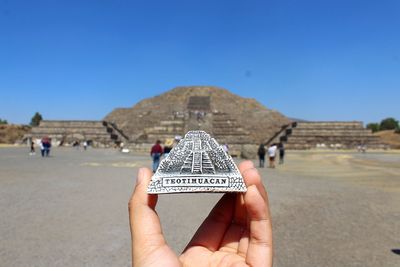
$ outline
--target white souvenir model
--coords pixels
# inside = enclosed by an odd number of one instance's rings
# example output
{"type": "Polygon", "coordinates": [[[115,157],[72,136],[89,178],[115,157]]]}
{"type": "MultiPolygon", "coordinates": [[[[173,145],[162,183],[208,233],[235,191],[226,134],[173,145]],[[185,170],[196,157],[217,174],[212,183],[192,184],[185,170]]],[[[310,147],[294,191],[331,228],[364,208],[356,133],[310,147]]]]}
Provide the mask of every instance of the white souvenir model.
{"type": "Polygon", "coordinates": [[[154,174],[148,187],[148,194],[192,192],[244,192],[247,190],[242,177],[232,158],[224,150],[210,135],[203,131],[189,131],[181,141],[174,147],[166,158],[161,163],[155,174],[154,174]]]}

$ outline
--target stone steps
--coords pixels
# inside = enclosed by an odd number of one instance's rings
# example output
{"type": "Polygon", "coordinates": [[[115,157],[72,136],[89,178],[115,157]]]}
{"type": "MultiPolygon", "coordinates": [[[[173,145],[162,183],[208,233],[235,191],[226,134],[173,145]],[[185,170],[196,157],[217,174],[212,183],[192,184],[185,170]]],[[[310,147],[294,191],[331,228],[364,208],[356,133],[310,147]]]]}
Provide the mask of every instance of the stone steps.
{"type": "Polygon", "coordinates": [[[292,138],[290,137],[286,143],[288,144],[301,143],[336,143],[357,142],[359,143],[367,141],[368,142],[377,142],[381,141],[379,139],[371,138],[361,138],[357,137],[345,138],[341,137],[337,136],[339,137],[324,138],[326,137],[318,137],[298,138],[292,138]]]}
{"type": "Polygon", "coordinates": [[[168,139],[174,139],[176,135],[177,134],[149,134],[146,136],[146,140],[149,142],[153,141],[154,143],[157,140],[159,140],[163,142],[168,139]]]}
{"type": "MultiPolygon", "coordinates": [[[[292,150],[298,150],[319,149],[357,149],[360,144],[358,143],[343,144],[339,143],[333,144],[327,144],[323,143],[313,144],[308,143],[304,144],[289,144],[285,145],[285,149],[292,150]]],[[[374,144],[367,144],[366,147],[370,149],[384,149],[385,147],[386,146],[381,143],[377,144],[372,143],[374,144]]]]}
{"type": "Polygon", "coordinates": [[[349,137],[367,137],[374,136],[369,132],[334,132],[336,131],[328,132],[317,132],[319,131],[311,132],[305,132],[299,133],[296,131],[295,131],[289,136],[292,138],[297,137],[301,138],[302,137],[315,136],[328,137],[335,136],[339,136],[345,138],[348,136],[349,137]]]}
{"type": "Polygon", "coordinates": [[[215,136],[241,136],[245,137],[248,135],[243,132],[232,132],[213,130],[212,135],[215,136]]]}
{"type": "Polygon", "coordinates": [[[280,133],[274,141],[275,142],[284,142],[287,149],[307,149],[321,147],[322,143],[324,148],[355,148],[358,146],[363,144],[369,147],[380,147],[382,143],[379,137],[372,135],[370,130],[363,128],[363,124],[360,122],[297,122],[299,123],[294,123],[280,133]]]}
{"type": "Polygon", "coordinates": [[[181,119],[177,118],[176,119],[168,120],[162,120],[152,124],[154,126],[151,126],[144,128],[144,134],[147,138],[147,142],[152,142],[156,140],[160,140],[164,141],[167,139],[173,138],[177,135],[183,135],[184,133],[185,121],[181,119]]]}
{"type": "Polygon", "coordinates": [[[80,133],[97,134],[101,135],[102,134],[108,135],[109,134],[105,128],[101,129],[81,128],[83,129],[75,128],[33,128],[31,132],[31,133],[36,134],[58,134],[67,133],[65,134],[74,133],[80,133]]]}
{"type": "Polygon", "coordinates": [[[214,112],[212,122],[212,130],[211,135],[221,144],[230,144],[234,143],[239,144],[244,144],[249,142],[249,133],[242,128],[234,117],[230,114],[214,112]]]}
{"type": "Polygon", "coordinates": [[[363,128],[363,126],[362,122],[355,121],[347,122],[341,122],[331,121],[333,122],[328,121],[326,122],[297,122],[297,124],[296,128],[325,128],[323,127],[332,128],[340,127],[351,128],[363,128]]]}
{"type": "Polygon", "coordinates": [[[147,128],[143,131],[148,134],[151,133],[157,134],[156,133],[162,134],[165,133],[177,132],[178,131],[180,132],[184,129],[181,127],[168,127],[156,126],[151,128],[147,128]]]}
{"type": "Polygon", "coordinates": [[[185,123],[184,122],[183,120],[172,120],[170,121],[162,121],[161,120],[160,125],[165,126],[175,126],[179,125],[183,127],[185,123]]]}
{"type": "Polygon", "coordinates": [[[218,136],[214,136],[214,137],[220,145],[225,143],[229,145],[232,144],[248,144],[249,140],[248,141],[248,137],[244,137],[224,136],[226,137],[218,136]]]}
{"type": "Polygon", "coordinates": [[[42,120],[40,123],[40,127],[48,127],[52,128],[57,127],[93,127],[100,128],[104,127],[103,122],[101,121],[60,121],[54,120],[56,121],[50,120],[42,120]]]}
{"type": "Polygon", "coordinates": [[[210,96],[191,96],[189,98],[187,106],[188,110],[197,111],[209,111],[210,109],[210,96]]]}
{"type": "Polygon", "coordinates": [[[76,141],[91,141],[93,146],[110,146],[123,141],[127,141],[127,140],[123,133],[110,123],[103,121],[55,121],[43,120],[38,127],[33,127],[31,133],[25,137],[28,138],[33,138],[40,139],[44,136],[48,136],[56,143],[70,144],[76,141]]]}

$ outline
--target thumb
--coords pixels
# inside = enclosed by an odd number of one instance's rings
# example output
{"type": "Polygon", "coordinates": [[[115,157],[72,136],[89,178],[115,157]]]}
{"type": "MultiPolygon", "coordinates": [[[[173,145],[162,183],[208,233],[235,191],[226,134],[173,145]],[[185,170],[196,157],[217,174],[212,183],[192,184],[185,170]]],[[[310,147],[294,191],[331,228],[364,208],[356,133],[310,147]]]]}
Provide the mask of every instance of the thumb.
{"type": "Polygon", "coordinates": [[[133,193],[129,202],[129,214],[132,243],[132,254],[135,261],[145,258],[151,251],[166,244],[165,240],[163,236],[160,221],[158,216],[154,209],[156,205],[158,196],[156,195],[147,195],[147,187],[150,181],[152,173],[148,168],[140,168],[138,174],[136,185],[133,193]]]}

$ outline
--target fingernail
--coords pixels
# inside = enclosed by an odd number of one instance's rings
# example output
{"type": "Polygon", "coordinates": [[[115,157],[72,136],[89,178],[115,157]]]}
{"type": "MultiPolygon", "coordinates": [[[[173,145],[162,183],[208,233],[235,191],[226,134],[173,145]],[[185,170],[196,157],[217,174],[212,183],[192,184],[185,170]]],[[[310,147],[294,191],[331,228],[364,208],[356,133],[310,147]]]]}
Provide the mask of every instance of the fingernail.
{"type": "Polygon", "coordinates": [[[138,176],[136,181],[136,185],[139,185],[144,179],[144,168],[139,168],[138,172],[138,176]]]}

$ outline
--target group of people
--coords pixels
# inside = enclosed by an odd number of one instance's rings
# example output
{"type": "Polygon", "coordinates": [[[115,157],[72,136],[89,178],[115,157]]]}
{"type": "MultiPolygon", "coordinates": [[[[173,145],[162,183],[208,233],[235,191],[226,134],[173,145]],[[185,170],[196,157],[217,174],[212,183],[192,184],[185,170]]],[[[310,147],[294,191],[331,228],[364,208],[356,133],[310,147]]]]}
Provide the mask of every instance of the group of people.
{"type": "MultiPolygon", "coordinates": [[[[269,168],[275,168],[275,162],[276,156],[279,152],[279,164],[284,164],[285,150],[283,143],[272,143],[267,149],[264,144],[260,144],[259,148],[257,153],[259,158],[259,167],[264,169],[265,161],[265,156],[268,155],[269,163],[269,168]]],[[[166,157],[171,150],[173,146],[173,141],[172,143],[166,142],[164,149],[161,145],[161,141],[157,140],[155,144],[152,147],[150,151],[150,155],[152,159],[152,169],[154,174],[158,168],[160,162],[163,155],[166,157]]],[[[229,153],[228,145],[224,143],[223,148],[226,153],[229,153]]]]}
{"type": "Polygon", "coordinates": [[[264,168],[265,160],[265,156],[267,153],[269,160],[269,167],[271,168],[275,168],[275,160],[277,152],[279,151],[279,164],[283,164],[284,163],[285,149],[283,143],[278,143],[280,144],[273,143],[266,149],[264,144],[260,144],[259,149],[258,147],[259,166],[260,168],[264,168]]]}
{"type": "MultiPolygon", "coordinates": [[[[40,146],[41,153],[42,157],[47,157],[50,155],[51,143],[51,139],[46,137],[45,137],[41,139],[39,144],[40,146]]],[[[30,145],[30,153],[29,153],[31,156],[36,154],[35,149],[35,144],[33,140],[31,140],[30,145]]]]}
{"type": "MultiPolygon", "coordinates": [[[[52,147],[51,138],[50,138],[46,136],[41,139],[42,140],[35,142],[39,145],[42,157],[49,157],[51,148],[52,147]]],[[[35,147],[35,143],[32,139],[30,142],[30,151],[29,155],[33,156],[34,155],[36,154],[35,147]]],[[[71,145],[79,150],[80,146],[81,145],[79,141],[74,141],[71,145]]],[[[84,140],[82,144],[84,150],[87,150],[88,144],[89,146],[88,141],[84,140]]]]}
{"type": "MultiPolygon", "coordinates": [[[[81,143],[77,140],[73,142],[72,144],[73,148],[74,146],[78,151],[80,148],[81,143]]],[[[88,144],[89,143],[85,140],[82,144],[82,145],[85,151],[86,149],[87,151],[88,144]]]]}
{"type": "MultiPolygon", "coordinates": [[[[273,143],[266,149],[265,144],[260,144],[259,148],[257,153],[259,158],[259,167],[264,169],[265,161],[265,156],[268,155],[269,163],[269,168],[275,168],[275,159],[277,154],[279,153],[279,164],[284,164],[285,150],[283,143],[273,143]]],[[[152,147],[150,151],[150,155],[152,159],[152,168],[154,174],[160,165],[161,158],[164,154],[165,158],[171,150],[173,146],[173,142],[171,143],[167,141],[163,149],[161,145],[161,141],[157,140],[155,144],[152,147]]],[[[228,153],[228,145],[224,143],[223,147],[225,152],[228,153]]]]}

